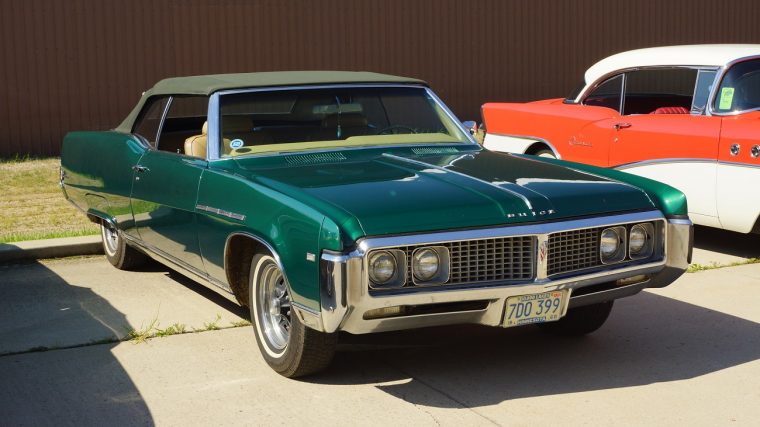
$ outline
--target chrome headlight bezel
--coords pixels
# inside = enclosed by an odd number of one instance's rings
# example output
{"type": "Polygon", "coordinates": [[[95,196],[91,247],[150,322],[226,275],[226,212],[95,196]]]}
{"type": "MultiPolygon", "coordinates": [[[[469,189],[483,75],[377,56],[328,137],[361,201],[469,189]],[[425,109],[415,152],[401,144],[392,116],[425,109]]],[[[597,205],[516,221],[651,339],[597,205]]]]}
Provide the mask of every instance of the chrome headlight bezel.
{"type": "Polygon", "coordinates": [[[450,253],[448,248],[444,246],[423,246],[415,249],[411,257],[412,282],[416,286],[426,286],[443,284],[449,281],[450,273],[450,253]],[[428,279],[420,278],[416,273],[416,264],[418,255],[426,251],[433,251],[438,259],[438,268],[435,274],[428,279]]]}
{"type": "Polygon", "coordinates": [[[627,250],[627,234],[625,226],[616,226],[614,227],[609,227],[602,230],[599,235],[599,254],[602,264],[613,264],[621,262],[626,258],[627,250]],[[603,243],[602,242],[606,233],[612,233],[617,241],[617,245],[614,251],[607,254],[605,254],[602,248],[603,243]]]}
{"type": "Polygon", "coordinates": [[[399,288],[405,284],[407,279],[406,256],[403,251],[395,249],[383,249],[370,252],[367,257],[367,275],[369,279],[370,288],[378,289],[399,288]],[[381,281],[374,273],[373,266],[374,260],[381,256],[389,256],[394,264],[394,272],[387,280],[381,281]]]}
{"type": "Polygon", "coordinates": [[[629,233],[629,244],[628,255],[631,260],[645,259],[651,257],[654,251],[655,241],[655,232],[653,224],[649,223],[641,223],[631,226],[629,233]],[[643,231],[645,235],[645,239],[644,243],[639,250],[635,250],[635,246],[632,244],[634,233],[637,233],[643,231]]]}

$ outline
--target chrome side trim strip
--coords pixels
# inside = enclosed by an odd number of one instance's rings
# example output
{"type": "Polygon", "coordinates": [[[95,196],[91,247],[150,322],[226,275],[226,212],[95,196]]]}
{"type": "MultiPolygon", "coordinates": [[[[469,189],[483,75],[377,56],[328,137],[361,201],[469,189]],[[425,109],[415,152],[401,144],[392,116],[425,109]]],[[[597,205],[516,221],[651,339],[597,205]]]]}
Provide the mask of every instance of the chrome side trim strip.
{"type": "Polygon", "coordinates": [[[651,159],[634,162],[625,163],[620,165],[612,166],[613,169],[621,170],[630,168],[643,166],[655,164],[670,163],[716,163],[716,159],[690,158],[660,158],[658,159],[651,159]]]}
{"type": "Polygon", "coordinates": [[[718,161],[718,165],[729,166],[741,167],[752,168],[760,168],[760,164],[751,164],[735,162],[723,161],[722,160],[718,161]]]}
{"type": "Polygon", "coordinates": [[[611,168],[618,170],[624,170],[632,168],[658,164],[685,163],[698,163],[711,164],[711,163],[728,166],[755,168],[760,168],[760,163],[756,164],[749,163],[710,159],[696,158],[662,158],[658,159],[652,159],[635,162],[626,163],[614,166],[611,168]]]}
{"type": "Polygon", "coordinates": [[[210,207],[205,205],[197,204],[196,207],[197,210],[205,211],[241,221],[245,220],[246,216],[242,214],[226,211],[218,208],[210,207]]]}
{"type": "Polygon", "coordinates": [[[547,140],[536,136],[522,135],[517,135],[497,133],[494,132],[490,135],[498,136],[514,138],[530,140],[533,140],[538,143],[543,143],[550,147],[554,153],[557,158],[561,160],[561,155],[554,145],[547,140]]]}

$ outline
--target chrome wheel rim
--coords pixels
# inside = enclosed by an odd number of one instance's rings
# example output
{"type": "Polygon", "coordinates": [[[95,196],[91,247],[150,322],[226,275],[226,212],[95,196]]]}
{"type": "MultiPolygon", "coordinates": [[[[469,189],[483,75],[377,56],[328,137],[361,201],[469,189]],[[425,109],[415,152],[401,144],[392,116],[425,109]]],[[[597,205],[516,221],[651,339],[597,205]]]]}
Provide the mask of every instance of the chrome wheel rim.
{"type": "Polygon", "coordinates": [[[116,253],[118,246],[118,233],[116,229],[105,225],[101,225],[102,233],[102,237],[105,249],[108,254],[112,256],[116,253]]]}
{"type": "Polygon", "coordinates": [[[267,343],[272,349],[279,352],[285,349],[288,343],[291,320],[291,301],[286,282],[284,277],[277,265],[270,261],[262,268],[258,277],[257,308],[259,324],[261,328],[261,332],[267,343]]]}

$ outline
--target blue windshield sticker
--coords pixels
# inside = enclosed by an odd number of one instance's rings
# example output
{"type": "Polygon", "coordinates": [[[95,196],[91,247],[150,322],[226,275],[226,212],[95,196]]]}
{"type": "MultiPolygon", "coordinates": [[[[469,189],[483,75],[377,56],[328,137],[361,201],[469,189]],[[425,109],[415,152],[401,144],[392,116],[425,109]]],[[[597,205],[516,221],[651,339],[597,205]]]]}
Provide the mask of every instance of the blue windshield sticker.
{"type": "Polygon", "coordinates": [[[235,139],[230,142],[230,147],[233,149],[237,149],[241,147],[243,147],[244,143],[243,140],[239,139],[235,139]]]}

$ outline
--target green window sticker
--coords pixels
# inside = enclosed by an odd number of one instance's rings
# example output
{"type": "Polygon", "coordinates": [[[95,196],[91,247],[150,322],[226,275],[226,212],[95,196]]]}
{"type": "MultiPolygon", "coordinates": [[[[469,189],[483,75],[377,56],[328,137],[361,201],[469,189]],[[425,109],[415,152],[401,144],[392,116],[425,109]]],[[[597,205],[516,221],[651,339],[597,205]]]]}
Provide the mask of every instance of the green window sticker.
{"type": "Polygon", "coordinates": [[[731,107],[734,94],[734,88],[730,87],[725,87],[721,89],[719,101],[719,110],[729,110],[731,107]]]}

